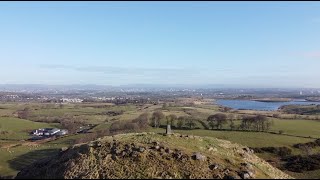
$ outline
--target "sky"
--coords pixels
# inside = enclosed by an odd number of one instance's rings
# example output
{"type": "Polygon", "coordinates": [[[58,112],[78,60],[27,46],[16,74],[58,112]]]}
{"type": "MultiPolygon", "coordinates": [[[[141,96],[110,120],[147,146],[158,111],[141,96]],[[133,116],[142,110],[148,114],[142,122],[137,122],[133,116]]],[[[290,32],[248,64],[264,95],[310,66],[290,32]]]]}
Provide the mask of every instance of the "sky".
{"type": "Polygon", "coordinates": [[[0,84],[90,84],[107,85],[146,84],[186,84],[190,85],[211,84],[241,85],[251,87],[287,87],[320,88],[320,2],[0,2],[0,84]]]}

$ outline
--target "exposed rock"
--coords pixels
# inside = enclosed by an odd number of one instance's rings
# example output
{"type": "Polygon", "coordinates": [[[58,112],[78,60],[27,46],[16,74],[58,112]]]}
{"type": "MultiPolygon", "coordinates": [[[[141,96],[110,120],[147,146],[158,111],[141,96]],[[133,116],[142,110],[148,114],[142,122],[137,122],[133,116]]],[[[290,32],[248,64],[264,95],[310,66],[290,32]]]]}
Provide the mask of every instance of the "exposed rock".
{"type": "Polygon", "coordinates": [[[212,170],[215,170],[219,168],[219,165],[217,164],[212,164],[208,167],[212,170]]]}
{"type": "Polygon", "coordinates": [[[171,153],[172,151],[168,148],[166,148],[165,151],[167,153],[171,153]]]}
{"type": "Polygon", "coordinates": [[[215,148],[211,147],[207,150],[209,151],[212,152],[210,151],[216,152],[218,150],[215,148]]]}
{"type": "Polygon", "coordinates": [[[143,147],[139,147],[138,150],[138,152],[144,152],[145,150],[145,148],[143,147]]]}
{"type": "Polygon", "coordinates": [[[180,159],[182,155],[182,152],[177,150],[176,151],[175,153],[174,151],[173,157],[176,159],[180,159]]]}
{"type": "Polygon", "coordinates": [[[160,144],[161,143],[155,141],[151,143],[155,146],[159,146],[160,144]]]}
{"type": "Polygon", "coordinates": [[[231,175],[226,175],[222,178],[225,179],[235,179],[237,178],[231,175]]]}
{"type": "Polygon", "coordinates": [[[249,163],[245,162],[246,163],[241,163],[241,166],[245,168],[245,169],[252,170],[253,169],[253,165],[249,163]]]}
{"type": "Polygon", "coordinates": [[[193,153],[192,157],[194,160],[198,160],[202,161],[206,160],[206,157],[198,152],[194,153],[193,153]]]}
{"type": "Polygon", "coordinates": [[[253,150],[247,147],[243,148],[244,151],[250,154],[253,154],[255,152],[253,150]]]}
{"type": "Polygon", "coordinates": [[[247,179],[254,178],[254,173],[250,171],[243,171],[239,173],[239,176],[243,179],[247,179]]]}
{"type": "Polygon", "coordinates": [[[135,151],[134,151],[130,153],[130,157],[138,157],[139,155],[139,153],[135,151]]]}
{"type": "Polygon", "coordinates": [[[225,169],[224,170],[223,172],[226,174],[229,174],[230,170],[227,168],[225,169]]]}
{"type": "Polygon", "coordinates": [[[18,173],[17,178],[44,179],[77,179],[81,178],[94,179],[134,179],[149,178],[153,179],[158,178],[181,178],[204,179],[215,178],[236,179],[240,178],[240,171],[243,178],[251,178],[268,178],[275,179],[291,177],[275,168],[255,155],[244,152],[243,146],[226,142],[215,138],[204,137],[202,142],[198,139],[183,139],[173,136],[169,138],[165,138],[160,134],[137,136],[140,134],[123,134],[114,136],[117,140],[115,143],[110,136],[99,140],[101,147],[95,141],[91,142],[91,147],[87,144],[81,144],[73,146],[63,153],[59,153],[43,161],[38,161],[29,165],[18,173]],[[188,143],[198,146],[198,153],[191,154],[192,150],[188,143]],[[208,153],[208,148],[213,146],[220,149],[214,153],[208,153]],[[250,157],[244,160],[237,153],[242,152],[250,157]],[[162,152],[156,150],[146,150],[150,147],[154,149],[157,145],[162,152]],[[230,164],[225,161],[226,156],[234,162],[230,164]],[[165,147],[160,145],[161,142],[165,143],[165,147]],[[255,165],[259,163],[259,170],[255,165]],[[228,147],[221,146],[227,143],[228,147]],[[234,147],[238,151],[233,151],[234,147]],[[199,161],[202,159],[207,159],[204,161],[199,161]],[[98,148],[93,147],[97,144],[98,148]],[[154,143],[150,146],[150,142],[154,143]],[[198,160],[192,160],[193,158],[198,160]]]}
{"type": "Polygon", "coordinates": [[[64,152],[68,150],[70,148],[66,147],[62,147],[60,151],[60,152],[64,152]]]}
{"type": "Polygon", "coordinates": [[[111,158],[114,160],[118,159],[117,158],[115,154],[112,154],[111,158]]]}
{"type": "Polygon", "coordinates": [[[124,151],[123,150],[120,154],[122,157],[126,155],[127,153],[124,151]]]}
{"type": "Polygon", "coordinates": [[[190,158],[187,154],[183,154],[180,158],[180,159],[182,162],[186,162],[186,161],[190,160],[190,158]]]}

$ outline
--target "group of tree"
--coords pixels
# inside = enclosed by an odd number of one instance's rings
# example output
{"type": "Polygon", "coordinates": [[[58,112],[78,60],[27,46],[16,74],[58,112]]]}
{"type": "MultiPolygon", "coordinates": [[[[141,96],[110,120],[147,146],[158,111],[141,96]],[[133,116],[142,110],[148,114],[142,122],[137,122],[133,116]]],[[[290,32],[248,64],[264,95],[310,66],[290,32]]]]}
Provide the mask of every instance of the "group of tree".
{"type": "Polygon", "coordinates": [[[241,123],[239,127],[239,129],[244,130],[262,131],[266,131],[270,130],[270,129],[273,124],[273,122],[265,116],[264,115],[260,115],[250,116],[246,115],[242,117],[241,123]]]}
{"type": "Polygon", "coordinates": [[[258,115],[250,116],[246,115],[242,116],[240,125],[237,126],[234,121],[234,115],[229,114],[228,116],[222,113],[216,113],[218,114],[210,115],[207,119],[208,123],[212,130],[213,129],[219,129],[219,130],[223,129],[228,122],[229,120],[229,126],[231,130],[239,129],[240,130],[244,130],[263,131],[268,131],[273,124],[272,121],[265,116],[263,115],[258,115]]]}
{"type": "Polygon", "coordinates": [[[161,119],[162,121],[165,117],[165,115],[160,111],[157,111],[153,112],[151,119],[151,126],[157,128],[159,128],[161,123],[161,119]]]}
{"type": "Polygon", "coordinates": [[[23,119],[28,119],[30,117],[31,113],[31,109],[28,107],[27,107],[22,110],[18,110],[17,113],[18,118],[23,119]]]}
{"type": "Polygon", "coordinates": [[[216,128],[217,129],[222,129],[223,125],[227,124],[227,116],[225,114],[221,113],[216,113],[218,114],[210,115],[207,119],[209,125],[212,129],[216,128]]]}
{"type": "Polygon", "coordinates": [[[67,117],[69,118],[64,118],[60,120],[61,127],[64,129],[67,129],[70,134],[76,133],[80,128],[80,127],[85,125],[86,123],[84,121],[73,118],[67,117]]]}
{"type": "Polygon", "coordinates": [[[190,116],[181,116],[177,117],[175,114],[171,114],[167,116],[165,116],[163,112],[159,111],[154,111],[151,117],[151,126],[157,128],[159,128],[161,124],[161,121],[166,121],[166,124],[169,125],[174,128],[181,129],[185,127],[185,126],[191,129],[195,128],[196,124],[194,118],[193,118],[190,116]]]}
{"type": "Polygon", "coordinates": [[[149,114],[147,113],[143,113],[138,117],[128,122],[124,121],[117,121],[111,124],[110,131],[111,134],[113,134],[125,132],[135,132],[146,129],[148,127],[149,121],[149,114]]]}

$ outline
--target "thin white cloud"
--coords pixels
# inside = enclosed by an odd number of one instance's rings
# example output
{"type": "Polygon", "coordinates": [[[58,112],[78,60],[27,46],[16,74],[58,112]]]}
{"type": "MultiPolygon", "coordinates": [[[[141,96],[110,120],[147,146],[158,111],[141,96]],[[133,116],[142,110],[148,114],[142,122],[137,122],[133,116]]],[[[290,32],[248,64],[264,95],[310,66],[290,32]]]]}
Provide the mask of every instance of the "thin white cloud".
{"type": "Polygon", "coordinates": [[[311,58],[320,58],[320,51],[314,51],[312,52],[308,52],[303,54],[304,57],[311,58]]]}
{"type": "Polygon", "coordinates": [[[165,74],[167,75],[182,74],[180,73],[192,75],[198,74],[205,71],[216,72],[232,72],[232,69],[228,68],[212,68],[186,67],[188,68],[182,67],[174,67],[164,68],[158,67],[160,68],[132,67],[124,67],[102,66],[76,66],[53,64],[49,65],[47,64],[45,65],[40,65],[40,68],[51,69],[62,69],[73,70],[81,72],[88,72],[97,73],[112,74],[116,75],[117,74],[128,74],[135,75],[156,74],[165,74]]]}

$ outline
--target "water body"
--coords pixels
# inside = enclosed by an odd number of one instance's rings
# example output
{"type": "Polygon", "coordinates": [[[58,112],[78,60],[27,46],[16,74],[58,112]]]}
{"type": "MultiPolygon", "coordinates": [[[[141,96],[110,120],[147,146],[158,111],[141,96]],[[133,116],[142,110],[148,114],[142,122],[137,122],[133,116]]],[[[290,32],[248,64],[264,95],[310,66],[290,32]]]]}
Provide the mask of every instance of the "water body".
{"type": "Polygon", "coordinates": [[[303,105],[320,104],[320,102],[315,102],[307,101],[297,100],[286,102],[263,102],[248,100],[226,100],[218,99],[220,100],[216,100],[216,104],[228,107],[235,109],[242,110],[240,109],[251,110],[257,110],[270,111],[279,110],[277,109],[284,105],[292,105],[290,104],[299,105],[303,105]]]}

